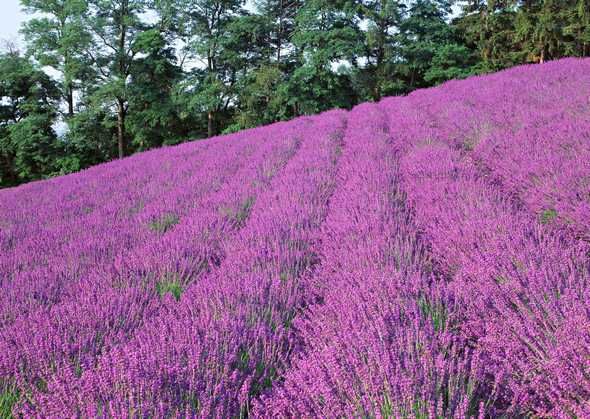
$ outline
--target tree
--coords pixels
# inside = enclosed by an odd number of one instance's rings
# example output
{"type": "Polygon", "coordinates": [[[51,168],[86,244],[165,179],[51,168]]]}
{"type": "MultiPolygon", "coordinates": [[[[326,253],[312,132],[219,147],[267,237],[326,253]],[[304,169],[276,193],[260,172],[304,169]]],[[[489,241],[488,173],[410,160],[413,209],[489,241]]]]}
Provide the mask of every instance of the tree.
{"type": "Polygon", "coordinates": [[[87,49],[87,56],[98,72],[100,87],[94,93],[95,101],[105,101],[114,107],[117,115],[117,135],[118,155],[121,159],[126,155],[128,142],[126,121],[129,108],[129,93],[128,89],[135,61],[141,51],[136,42],[141,33],[150,27],[141,19],[141,15],[147,10],[148,0],[88,0],[89,8],[85,23],[92,36],[92,47],[87,49]]]}
{"type": "Polygon", "coordinates": [[[568,2],[549,0],[525,0],[520,5],[517,16],[516,23],[516,29],[517,39],[522,42],[522,49],[526,54],[527,61],[534,61],[543,62],[548,59],[559,58],[565,54],[566,45],[566,41],[563,30],[565,26],[565,19],[563,5],[568,2]]]}
{"type": "Polygon", "coordinates": [[[22,30],[28,45],[30,54],[42,65],[51,67],[62,75],[62,93],[67,105],[67,115],[71,118],[74,114],[74,93],[77,86],[77,81],[84,77],[84,73],[87,69],[87,63],[82,52],[88,47],[90,38],[82,19],[88,8],[87,1],[83,0],[21,0],[24,10],[33,16],[41,14],[42,17],[34,17],[25,23],[22,30]]]}
{"type": "Polygon", "coordinates": [[[351,82],[349,66],[357,64],[357,56],[361,52],[362,34],[358,26],[358,18],[353,4],[348,1],[310,0],[299,10],[296,21],[297,25],[293,38],[297,62],[289,77],[288,88],[293,115],[308,114],[335,107],[351,107],[356,101],[351,82]]]}
{"type": "Polygon", "coordinates": [[[361,72],[362,77],[368,84],[369,97],[365,99],[379,100],[384,94],[393,94],[390,87],[392,75],[392,65],[396,63],[399,53],[399,29],[405,8],[403,2],[395,0],[362,0],[357,2],[358,17],[366,23],[364,45],[364,68],[361,72]]]}
{"type": "Polygon", "coordinates": [[[141,151],[167,144],[174,144],[186,139],[196,123],[193,119],[181,119],[181,111],[174,100],[174,90],[176,85],[182,81],[183,77],[182,69],[175,62],[174,50],[159,29],[155,28],[141,33],[136,40],[135,48],[141,52],[140,56],[134,63],[130,82],[128,87],[129,97],[129,132],[132,137],[132,145],[134,150],[141,151]]]}
{"type": "Polygon", "coordinates": [[[435,51],[430,64],[424,74],[424,80],[426,84],[438,84],[451,79],[461,79],[469,76],[473,74],[477,63],[477,59],[473,51],[463,45],[454,43],[450,43],[442,46],[435,51]]]}
{"type": "Polygon", "coordinates": [[[259,125],[271,123],[292,116],[289,111],[289,100],[288,87],[284,73],[275,65],[269,65],[267,64],[251,71],[242,82],[243,87],[239,89],[238,98],[238,106],[237,113],[230,131],[235,131],[241,129],[254,127],[259,125]]]}
{"type": "Polygon", "coordinates": [[[296,17],[304,2],[300,0],[255,0],[258,15],[264,18],[264,23],[269,30],[269,37],[268,42],[270,49],[273,53],[276,63],[280,65],[283,61],[285,55],[288,55],[292,47],[291,39],[296,27],[296,17]]]}
{"type": "Polygon", "coordinates": [[[453,25],[459,33],[462,43],[471,49],[477,50],[480,58],[477,68],[477,72],[485,72],[494,71],[505,68],[524,62],[525,55],[516,40],[515,25],[516,13],[513,0],[470,0],[463,8],[461,16],[454,21],[453,25]]]}
{"type": "Polygon", "coordinates": [[[78,170],[110,160],[117,155],[117,118],[111,111],[100,106],[85,106],[83,110],[75,114],[75,116],[69,120],[69,128],[64,138],[65,156],[68,160],[68,168],[67,172],[78,170]]]}
{"type": "Polygon", "coordinates": [[[243,14],[242,0],[160,0],[157,5],[164,20],[174,33],[178,41],[182,43],[182,54],[181,65],[187,60],[196,60],[201,63],[200,67],[191,72],[183,86],[183,94],[198,94],[195,98],[187,104],[193,108],[203,108],[207,114],[207,135],[211,137],[217,133],[216,123],[219,113],[227,109],[232,98],[233,91],[236,81],[236,68],[223,61],[221,57],[224,51],[223,44],[224,39],[228,34],[230,25],[234,18],[243,14]]]}
{"type": "Polygon", "coordinates": [[[564,18],[566,25],[564,28],[564,33],[571,37],[568,47],[567,54],[575,55],[585,57],[590,55],[590,0],[576,0],[571,7],[564,11],[564,18]]]}
{"type": "Polygon", "coordinates": [[[467,76],[471,71],[471,67],[475,62],[472,51],[461,43],[455,32],[455,28],[447,23],[451,10],[451,2],[447,0],[417,0],[410,4],[400,25],[400,55],[402,59],[404,71],[407,78],[405,85],[406,91],[410,91],[416,88],[424,87],[453,78],[467,76]]]}
{"type": "MultiPolygon", "coordinates": [[[[223,49],[222,60],[235,69],[236,78],[234,92],[235,91],[233,123],[227,130],[234,131],[239,129],[252,127],[285,118],[285,109],[288,105],[284,87],[286,78],[284,66],[280,65],[276,60],[276,55],[271,42],[272,24],[265,16],[256,14],[234,17],[228,28],[228,34],[222,42],[223,49]]],[[[282,59],[287,57],[283,54],[282,59]]]]}
{"type": "Polygon", "coordinates": [[[0,55],[0,110],[0,184],[4,186],[17,184],[21,182],[41,178],[52,173],[60,150],[55,133],[52,127],[56,114],[59,92],[54,82],[43,72],[15,51],[0,55]]]}

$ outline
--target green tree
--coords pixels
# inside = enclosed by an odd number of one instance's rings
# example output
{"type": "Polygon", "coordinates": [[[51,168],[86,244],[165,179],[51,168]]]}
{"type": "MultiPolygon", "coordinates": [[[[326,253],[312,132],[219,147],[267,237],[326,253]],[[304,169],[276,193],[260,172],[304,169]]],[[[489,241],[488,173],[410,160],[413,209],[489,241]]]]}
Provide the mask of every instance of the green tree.
{"type": "Polygon", "coordinates": [[[463,77],[471,73],[471,67],[475,62],[473,54],[466,46],[461,45],[454,27],[447,22],[451,13],[451,2],[446,0],[416,0],[410,4],[400,25],[400,55],[402,59],[403,72],[406,78],[405,89],[410,91],[416,88],[424,87],[453,78],[463,77]]]}
{"type": "Polygon", "coordinates": [[[476,72],[485,72],[494,71],[505,68],[524,62],[525,55],[516,40],[515,24],[516,14],[516,9],[512,0],[471,0],[464,5],[461,16],[454,21],[453,25],[457,30],[464,45],[471,49],[478,51],[479,61],[476,72]]]}
{"type": "Polygon", "coordinates": [[[521,43],[521,49],[526,55],[527,61],[543,62],[548,59],[560,58],[565,55],[567,41],[563,29],[566,25],[565,18],[565,12],[568,8],[566,1],[544,0],[525,0],[519,6],[515,25],[517,38],[521,43]]]}
{"type": "Polygon", "coordinates": [[[296,17],[304,2],[300,0],[254,0],[256,7],[258,16],[264,19],[263,25],[268,29],[268,43],[269,49],[273,54],[277,64],[281,64],[289,53],[292,48],[292,43],[291,39],[296,27],[296,17]]]}
{"type": "MultiPolygon", "coordinates": [[[[272,122],[286,117],[285,112],[287,101],[284,82],[287,78],[285,68],[276,61],[276,51],[271,44],[272,24],[265,16],[257,14],[236,17],[229,26],[228,35],[223,42],[223,60],[236,69],[236,74],[233,124],[225,130],[233,131],[272,122]]],[[[285,61],[286,54],[280,58],[285,61]]]]}
{"type": "Polygon", "coordinates": [[[65,149],[66,162],[69,169],[63,172],[69,172],[81,169],[113,159],[117,156],[117,119],[115,114],[107,107],[100,104],[93,104],[89,106],[85,103],[83,109],[75,114],[75,116],[68,121],[69,128],[63,141],[65,149]]]}
{"type": "Polygon", "coordinates": [[[428,84],[438,84],[451,79],[461,79],[470,76],[476,71],[477,59],[475,52],[464,45],[456,43],[450,43],[444,45],[436,50],[433,55],[432,60],[430,65],[424,74],[424,81],[428,84]]]}
{"type": "Polygon", "coordinates": [[[140,34],[150,28],[142,19],[141,15],[146,12],[149,4],[149,0],[88,0],[89,8],[85,23],[92,36],[93,46],[87,50],[87,55],[97,72],[99,79],[99,88],[94,91],[93,103],[105,102],[110,106],[114,107],[117,117],[117,136],[118,155],[121,159],[126,155],[128,143],[127,122],[129,107],[129,85],[131,81],[134,64],[141,49],[137,43],[140,34]]]}
{"type": "Polygon", "coordinates": [[[266,64],[249,72],[242,82],[243,88],[238,89],[238,107],[236,115],[234,119],[234,123],[229,130],[234,131],[241,129],[254,127],[263,124],[267,124],[293,116],[289,111],[289,94],[285,74],[275,65],[266,64]]]}
{"type": "Polygon", "coordinates": [[[189,73],[180,88],[178,95],[182,100],[184,96],[186,104],[190,109],[206,111],[207,116],[207,135],[211,137],[217,133],[217,121],[219,114],[227,110],[234,93],[237,77],[237,69],[222,58],[224,54],[224,40],[229,32],[232,21],[238,16],[243,15],[242,0],[159,0],[158,8],[168,26],[174,33],[176,38],[182,45],[182,53],[181,66],[187,61],[196,61],[200,64],[189,73]],[[185,95],[194,95],[189,100],[185,95]]]}
{"type": "Polygon", "coordinates": [[[566,24],[563,32],[571,38],[568,47],[567,54],[585,57],[590,55],[590,0],[577,0],[563,13],[566,24]]]}
{"type": "Polygon", "coordinates": [[[296,64],[288,79],[288,93],[293,115],[314,113],[334,107],[350,107],[357,101],[351,84],[350,67],[357,64],[357,57],[361,51],[362,43],[362,34],[358,25],[358,18],[354,4],[348,1],[310,0],[299,10],[296,20],[297,26],[293,34],[296,64]]]}
{"type": "Polygon", "coordinates": [[[152,29],[139,34],[134,47],[142,52],[140,56],[134,63],[131,81],[128,86],[129,98],[129,115],[128,122],[134,150],[141,151],[166,144],[174,144],[186,139],[193,129],[192,125],[197,123],[189,118],[182,118],[180,108],[174,100],[174,90],[176,85],[182,81],[183,75],[182,70],[175,62],[174,50],[159,29],[152,29]]]}
{"type": "Polygon", "coordinates": [[[369,95],[366,99],[379,100],[383,95],[395,93],[399,86],[392,82],[393,65],[398,61],[399,53],[399,30],[405,8],[405,3],[395,0],[362,0],[357,2],[359,16],[366,24],[363,60],[365,64],[363,69],[360,73],[367,84],[367,91],[369,95]]]}
{"type": "Polygon", "coordinates": [[[67,117],[73,116],[75,108],[74,99],[74,93],[80,80],[84,78],[84,74],[88,69],[84,55],[84,51],[88,46],[90,38],[83,21],[83,17],[88,9],[87,1],[83,0],[20,0],[26,12],[34,16],[23,25],[22,31],[25,36],[30,52],[41,65],[50,66],[62,75],[62,95],[67,105],[67,117]]]}
{"type": "Polygon", "coordinates": [[[22,182],[41,178],[50,174],[54,171],[56,158],[61,151],[52,125],[55,119],[59,95],[59,90],[53,81],[43,72],[16,51],[1,54],[0,57],[0,112],[0,184],[4,186],[17,184],[22,182]]]}

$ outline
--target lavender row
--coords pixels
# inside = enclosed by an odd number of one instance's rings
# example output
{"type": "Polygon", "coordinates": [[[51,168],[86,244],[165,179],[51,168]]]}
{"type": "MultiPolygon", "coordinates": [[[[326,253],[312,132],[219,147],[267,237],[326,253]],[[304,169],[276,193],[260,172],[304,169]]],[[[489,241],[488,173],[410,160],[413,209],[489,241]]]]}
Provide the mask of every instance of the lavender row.
{"type": "Polygon", "coordinates": [[[177,304],[168,304],[160,314],[151,320],[126,344],[116,346],[99,359],[96,368],[83,372],[79,378],[73,369],[63,369],[48,385],[48,392],[38,395],[35,410],[50,413],[64,412],[68,415],[157,416],[179,415],[228,416],[248,409],[249,400],[271,382],[275,371],[289,352],[289,321],[302,301],[301,280],[314,265],[314,232],[321,222],[330,193],[343,117],[340,111],[310,120],[300,120],[301,147],[299,153],[270,182],[267,189],[256,198],[245,224],[236,235],[223,241],[223,250],[226,256],[217,270],[188,287],[177,304]]]}
{"type": "MultiPolygon", "coordinates": [[[[254,414],[260,417],[410,417],[460,416],[479,411],[473,372],[477,370],[477,359],[462,350],[459,337],[452,333],[455,311],[452,297],[432,275],[428,252],[421,244],[399,188],[399,170],[385,118],[378,106],[366,104],[356,108],[350,113],[339,177],[339,186],[331,202],[322,238],[326,246],[321,268],[314,277],[316,302],[296,324],[299,347],[293,363],[284,375],[282,384],[258,403],[254,414]]],[[[405,113],[400,101],[400,108],[391,110],[393,116],[400,117],[405,113]]]]}
{"type": "Polygon", "coordinates": [[[78,182],[76,176],[63,178],[60,183],[65,184],[62,188],[54,190],[54,206],[40,207],[36,219],[28,221],[28,230],[10,233],[11,249],[5,249],[1,262],[6,268],[0,278],[2,286],[8,291],[2,295],[2,325],[12,322],[15,318],[39,307],[48,306],[62,300],[76,280],[82,278],[96,267],[107,265],[142,243],[157,240],[158,236],[151,227],[159,227],[159,212],[168,211],[170,216],[179,217],[183,215],[178,207],[180,203],[191,203],[217,182],[226,180],[237,168],[231,157],[243,155],[247,145],[242,141],[236,143],[226,142],[217,147],[206,147],[212,151],[203,150],[203,157],[211,161],[178,159],[174,163],[177,170],[161,172],[161,164],[169,159],[158,160],[143,158],[139,165],[127,171],[135,174],[117,178],[126,179],[120,183],[108,181],[101,171],[98,181],[84,183],[78,182]],[[69,182],[79,187],[78,198],[72,201],[59,196],[60,190],[69,195],[69,182]],[[165,184],[176,185],[176,191],[183,191],[183,195],[173,195],[175,202],[169,202],[166,189],[165,184]],[[216,150],[227,152],[228,159],[213,159],[216,150]],[[190,191],[191,196],[186,196],[186,191],[190,191]]]}
{"type": "MultiPolygon", "coordinates": [[[[91,276],[99,277],[111,267],[116,267],[140,249],[160,241],[165,229],[173,227],[187,213],[180,205],[194,205],[202,200],[208,187],[213,187],[215,182],[224,181],[234,174],[240,166],[229,159],[219,159],[220,165],[214,167],[197,163],[199,170],[195,170],[195,178],[186,177],[183,182],[176,174],[177,188],[167,191],[154,180],[152,187],[130,184],[127,188],[136,191],[125,197],[116,197],[112,204],[97,207],[93,214],[61,222],[57,229],[61,231],[63,245],[54,244],[52,231],[38,224],[39,232],[21,240],[21,247],[14,252],[25,260],[30,253],[47,258],[47,266],[17,271],[5,285],[8,291],[3,297],[7,303],[2,307],[3,324],[9,324],[35,310],[47,310],[55,303],[67,301],[80,295],[79,282],[83,283],[91,276]],[[22,252],[23,243],[31,243],[31,248],[22,252]],[[214,176],[206,176],[213,168],[217,169],[214,176]],[[166,192],[171,194],[181,190],[183,195],[177,194],[169,197],[166,192]],[[51,247],[50,251],[44,249],[45,243],[51,247]],[[184,191],[191,191],[193,196],[187,196],[184,191]],[[163,194],[158,198],[158,191],[163,194]]],[[[243,143],[232,152],[229,147],[224,147],[230,156],[245,156],[243,143]]],[[[160,182],[168,182],[168,176],[163,174],[160,182]]],[[[182,168],[183,164],[180,160],[176,166],[182,168]]],[[[86,205],[81,199],[80,206],[86,205]]]]}
{"type": "MultiPolygon", "coordinates": [[[[297,123],[292,129],[283,131],[284,137],[270,139],[266,135],[279,133],[273,130],[252,138],[262,143],[253,148],[254,152],[241,168],[234,163],[213,173],[211,178],[218,181],[219,187],[211,186],[212,192],[191,204],[190,212],[175,224],[169,225],[166,231],[151,231],[150,240],[118,255],[112,265],[100,266],[81,280],[68,285],[73,289],[69,299],[20,319],[2,334],[1,377],[6,380],[16,380],[22,392],[44,392],[48,381],[62,369],[73,368],[78,374],[94,365],[94,359],[108,348],[129,338],[134,330],[160,310],[159,294],[174,293],[214,266],[224,256],[219,253],[219,239],[235,231],[237,211],[243,210],[243,202],[253,198],[257,180],[264,182],[270,171],[279,169],[297,146],[297,123]],[[232,174],[231,180],[218,177],[225,170],[232,174]]],[[[176,211],[168,214],[179,214],[174,195],[166,202],[168,206],[154,206],[156,211],[176,211]]],[[[234,155],[234,162],[240,162],[245,153],[234,155]]],[[[252,143],[244,142],[241,147],[252,147],[252,143]]]]}
{"type": "MultiPolygon", "coordinates": [[[[478,353],[483,368],[477,380],[487,384],[494,400],[486,408],[492,414],[565,416],[574,414],[582,416],[589,411],[586,401],[590,395],[590,383],[586,374],[590,336],[585,332],[590,324],[587,247],[567,234],[549,229],[481,172],[475,161],[446,142],[445,127],[415,123],[425,110],[423,98],[410,98],[406,125],[399,143],[402,184],[424,239],[428,241],[438,270],[450,279],[449,285],[461,309],[460,332],[478,353]]],[[[401,119],[392,117],[391,126],[397,126],[401,119]]]]}
{"type": "Polygon", "coordinates": [[[460,83],[452,83],[440,89],[418,92],[413,96],[423,102],[426,118],[437,122],[440,130],[440,138],[472,154],[474,159],[508,191],[518,197],[545,224],[563,227],[577,237],[590,242],[590,120],[588,113],[590,90],[590,60],[568,59],[533,68],[521,67],[484,78],[473,79],[460,83]]]}
{"type": "Polygon", "coordinates": [[[589,180],[588,60],[568,60],[536,67],[522,67],[356,108],[351,113],[337,111],[201,142],[146,153],[69,176],[0,192],[0,399],[21,398],[14,409],[15,416],[212,417],[473,417],[586,417],[590,411],[590,341],[589,180]]]}

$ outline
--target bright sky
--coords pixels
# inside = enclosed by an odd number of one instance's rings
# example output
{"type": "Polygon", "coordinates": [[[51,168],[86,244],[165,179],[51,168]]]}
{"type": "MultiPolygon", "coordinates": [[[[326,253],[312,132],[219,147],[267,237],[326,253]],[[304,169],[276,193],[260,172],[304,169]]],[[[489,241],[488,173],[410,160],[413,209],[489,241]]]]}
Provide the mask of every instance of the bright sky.
{"type": "Polygon", "coordinates": [[[0,41],[8,40],[19,41],[21,37],[18,32],[21,24],[26,18],[26,14],[22,12],[19,0],[0,0],[0,41]]]}

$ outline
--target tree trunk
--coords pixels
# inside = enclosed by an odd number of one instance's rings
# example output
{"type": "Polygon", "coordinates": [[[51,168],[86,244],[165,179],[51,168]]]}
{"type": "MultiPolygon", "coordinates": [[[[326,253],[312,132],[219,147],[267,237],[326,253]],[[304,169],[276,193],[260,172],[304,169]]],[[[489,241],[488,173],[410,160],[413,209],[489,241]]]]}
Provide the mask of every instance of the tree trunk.
{"type": "MultiPolygon", "coordinates": [[[[119,56],[119,73],[118,75],[125,83],[127,78],[127,58],[125,45],[126,39],[126,31],[127,29],[126,20],[129,16],[129,0],[122,0],[120,7],[120,18],[121,18],[119,30],[118,50],[117,53],[119,56]]],[[[124,158],[126,151],[126,141],[125,122],[127,109],[125,108],[126,100],[118,96],[117,101],[117,125],[118,147],[118,154],[119,158],[124,158]]]]}
{"type": "Polygon", "coordinates": [[[216,134],[215,129],[215,122],[214,118],[215,116],[213,111],[209,111],[208,114],[208,136],[209,138],[214,136],[216,134]]]}
{"type": "Polygon", "coordinates": [[[124,158],[126,150],[125,135],[125,124],[126,112],[124,100],[118,98],[118,116],[117,123],[118,145],[118,154],[119,158],[124,158]]]}
{"type": "Polygon", "coordinates": [[[74,115],[74,105],[73,90],[72,86],[68,84],[66,87],[66,97],[68,109],[68,117],[73,117],[74,115]]]}
{"type": "Polygon", "coordinates": [[[283,5],[282,0],[280,1],[279,12],[279,20],[277,34],[277,64],[280,65],[281,56],[282,28],[282,21],[283,5]]]}

